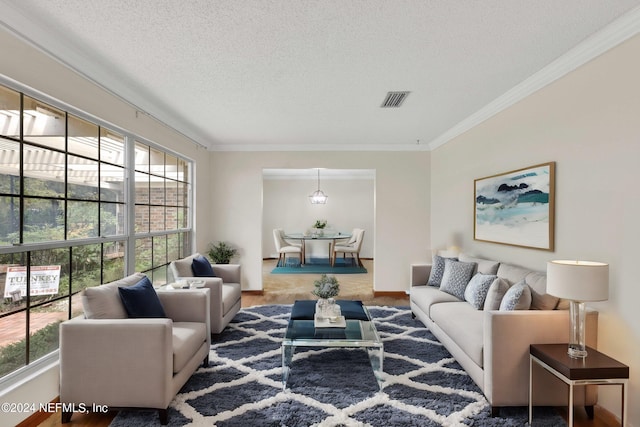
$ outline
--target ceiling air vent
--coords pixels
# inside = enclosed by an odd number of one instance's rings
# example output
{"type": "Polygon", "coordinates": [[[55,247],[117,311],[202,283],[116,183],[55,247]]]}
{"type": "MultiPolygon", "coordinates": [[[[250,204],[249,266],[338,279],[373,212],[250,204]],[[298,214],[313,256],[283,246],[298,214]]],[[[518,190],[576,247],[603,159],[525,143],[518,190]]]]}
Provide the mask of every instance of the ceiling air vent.
{"type": "Polygon", "coordinates": [[[396,108],[400,107],[410,92],[408,91],[396,91],[392,92],[388,92],[381,106],[383,108],[396,108]]]}

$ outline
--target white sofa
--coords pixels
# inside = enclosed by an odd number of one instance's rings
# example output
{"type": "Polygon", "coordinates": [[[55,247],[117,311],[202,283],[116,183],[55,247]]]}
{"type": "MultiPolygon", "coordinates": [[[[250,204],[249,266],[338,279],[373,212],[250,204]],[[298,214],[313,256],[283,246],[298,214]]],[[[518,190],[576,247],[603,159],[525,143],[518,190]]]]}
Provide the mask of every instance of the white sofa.
{"type": "MultiPolygon", "coordinates": [[[[510,287],[524,280],[531,293],[531,308],[523,310],[503,311],[482,307],[478,310],[468,302],[441,290],[438,286],[427,285],[431,272],[432,264],[415,264],[411,266],[410,304],[413,315],[423,322],[455,358],[484,393],[492,408],[492,415],[497,415],[501,406],[528,406],[529,380],[529,345],[537,343],[568,343],[569,333],[569,317],[568,302],[546,294],[546,274],[517,266],[460,254],[458,260],[477,264],[472,275],[479,273],[496,275],[510,287]]],[[[533,373],[536,377],[534,392],[534,406],[567,406],[567,387],[559,380],[535,365],[533,373]]],[[[593,415],[593,406],[597,401],[597,387],[576,387],[575,405],[584,405],[589,415],[593,415]]],[[[587,315],[586,344],[596,349],[597,339],[597,312],[589,311],[587,315]]],[[[497,286],[498,279],[491,286],[497,286]]]]}
{"type": "Polygon", "coordinates": [[[192,268],[192,263],[194,258],[200,257],[200,253],[196,253],[188,257],[171,262],[168,268],[167,277],[167,283],[171,284],[179,280],[188,280],[199,279],[204,281],[204,287],[210,288],[210,325],[212,334],[220,334],[241,308],[241,266],[238,264],[212,264],[213,271],[216,277],[195,277],[192,268]]]}

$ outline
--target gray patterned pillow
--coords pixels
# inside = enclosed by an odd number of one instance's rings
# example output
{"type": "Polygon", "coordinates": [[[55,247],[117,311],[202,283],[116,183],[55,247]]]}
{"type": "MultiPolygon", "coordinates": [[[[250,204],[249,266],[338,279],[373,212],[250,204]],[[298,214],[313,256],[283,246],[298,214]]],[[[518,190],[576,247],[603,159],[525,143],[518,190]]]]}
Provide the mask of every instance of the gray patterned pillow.
{"type": "MultiPolygon", "coordinates": [[[[434,254],[433,258],[431,270],[427,285],[440,287],[444,271],[445,263],[445,258],[441,256],[435,255],[434,254]]],[[[447,258],[452,260],[457,261],[457,258],[447,258]]]]}
{"type": "Polygon", "coordinates": [[[523,280],[511,286],[504,296],[500,305],[500,311],[527,310],[530,308],[531,302],[531,292],[529,287],[523,280]]]}
{"type": "Polygon", "coordinates": [[[482,310],[489,290],[493,282],[497,279],[497,275],[487,275],[480,273],[473,276],[465,290],[464,299],[472,305],[476,310],[482,310]]]}
{"type": "Polygon", "coordinates": [[[441,284],[439,289],[444,292],[448,293],[464,301],[464,296],[466,287],[476,266],[476,263],[468,263],[456,261],[449,259],[445,259],[445,265],[441,284]]]}

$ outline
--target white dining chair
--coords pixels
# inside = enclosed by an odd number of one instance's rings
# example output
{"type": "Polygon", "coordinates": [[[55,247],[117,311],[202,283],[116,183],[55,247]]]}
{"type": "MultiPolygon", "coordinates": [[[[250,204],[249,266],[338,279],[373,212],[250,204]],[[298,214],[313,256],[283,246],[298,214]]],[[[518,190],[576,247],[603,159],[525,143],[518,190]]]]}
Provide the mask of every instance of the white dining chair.
{"type": "Polygon", "coordinates": [[[350,240],[345,243],[341,243],[337,242],[333,247],[331,261],[332,266],[335,266],[335,261],[338,253],[342,253],[345,259],[348,252],[351,256],[355,258],[358,266],[364,267],[360,258],[360,253],[364,236],[364,229],[354,228],[350,240]]]}
{"type": "Polygon", "coordinates": [[[275,246],[279,256],[277,266],[286,266],[286,258],[287,254],[298,254],[300,261],[301,266],[303,262],[303,250],[301,244],[295,244],[287,242],[284,238],[284,233],[282,229],[275,228],[273,232],[275,246]]]}

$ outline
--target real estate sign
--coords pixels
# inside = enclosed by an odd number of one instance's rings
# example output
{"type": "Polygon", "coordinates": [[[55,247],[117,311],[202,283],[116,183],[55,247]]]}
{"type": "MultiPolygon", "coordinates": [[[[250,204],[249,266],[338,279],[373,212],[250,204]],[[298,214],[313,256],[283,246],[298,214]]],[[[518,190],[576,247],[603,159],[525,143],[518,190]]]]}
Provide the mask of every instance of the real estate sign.
{"type": "MultiPolygon", "coordinates": [[[[59,289],[60,265],[56,266],[32,266],[30,269],[30,295],[33,296],[57,294],[59,289]]],[[[7,267],[4,295],[5,298],[12,297],[12,293],[19,291],[22,297],[27,296],[27,268],[24,266],[16,266],[14,267],[7,267]]]]}

